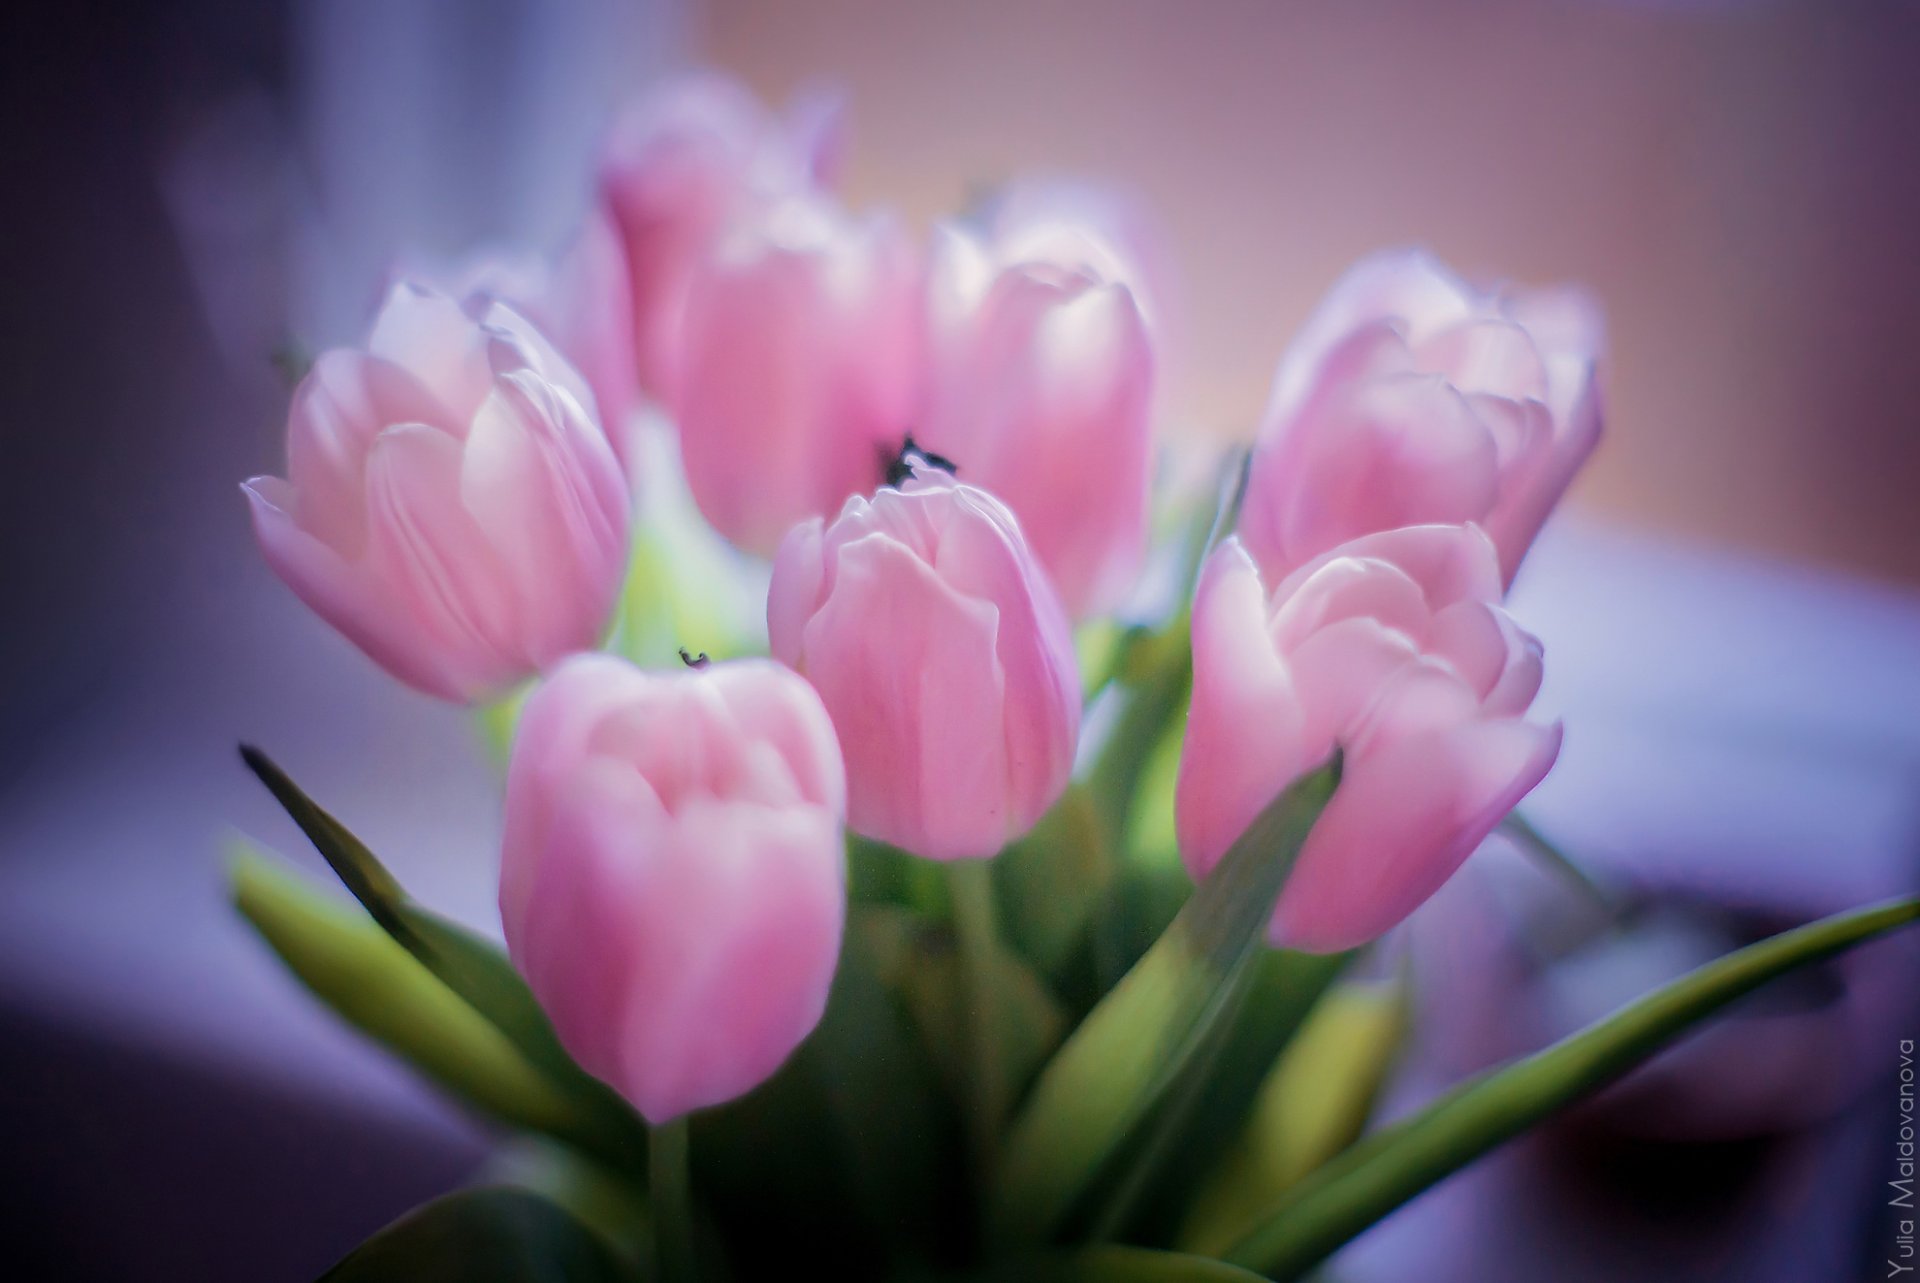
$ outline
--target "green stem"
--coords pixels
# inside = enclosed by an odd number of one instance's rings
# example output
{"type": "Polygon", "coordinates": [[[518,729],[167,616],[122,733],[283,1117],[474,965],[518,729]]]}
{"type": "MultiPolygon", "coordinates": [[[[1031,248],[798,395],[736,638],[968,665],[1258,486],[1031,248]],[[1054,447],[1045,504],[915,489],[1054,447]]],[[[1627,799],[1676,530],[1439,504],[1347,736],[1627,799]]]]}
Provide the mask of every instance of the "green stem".
{"type": "Polygon", "coordinates": [[[960,963],[972,1067],[971,1129],[976,1166],[983,1182],[996,1167],[1001,1129],[1011,1103],[1002,1047],[993,960],[1000,947],[997,931],[991,861],[958,859],[948,864],[953,926],[960,963]]]}
{"type": "Polygon", "coordinates": [[[1510,813],[1500,824],[1501,831],[1530,855],[1608,913],[1615,913],[1619,906],[1612,894],[1605,888],[1572,857],[1546,836],[1517,810],[1510,813]]]}
{"type": "Polygon", "coordinates": [[[662,1283],[692,1283],[697,1277],[695,1258],[689,1166],[689,1126],[684,1116],[656,1125],[649,1134],[649,1188],[652,1204],[658,1277],[662,1283]]]}

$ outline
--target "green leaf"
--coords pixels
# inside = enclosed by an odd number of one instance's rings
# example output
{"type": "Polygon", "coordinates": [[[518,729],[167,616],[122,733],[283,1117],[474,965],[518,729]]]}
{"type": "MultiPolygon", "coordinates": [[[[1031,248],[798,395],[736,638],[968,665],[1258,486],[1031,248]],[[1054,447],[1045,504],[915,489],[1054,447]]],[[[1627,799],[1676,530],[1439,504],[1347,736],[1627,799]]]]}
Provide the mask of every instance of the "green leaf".
{"type": "Polygon", "coordinates": [[[989,1236],[1002,1243],[1047,1242],[1088,1194],[1107,1165],[1126,1148],[1233,1008],[1253,959],[1264,946],[1264,933],[1284,877],[1337,782],[1337,762],[1298,781],[1260,815],[1227,853],[1157,943],[1098,1005],[1047,1066],[1011,1130],[988,1206],[989,1236]]]}
{"type": "Polygon", "coordinates": [[[1363,1230],[1442,1179],[1564,1107],[1605,1087],[1706,1017],[1779,975],[1834,955],[1871,938],[1920,920],[1920,898],[1909,898],[1829,918],[1771,938],[1723,957],[1632,1003],[1614,1015],[1532,1056],[1464,1083],[1415,1116],[1384,1129],[1329,1162],[1268,1208],[1261,1225],[1235,1245],[1229,1259],[1280,1280],[1296,1279],[1363,1230]]]}
{"type": "Polygon", "coordinates": [[[1033,830],[992,861],[997,919],[1008,943],[1050,981],[1061,974],[1084,941],[1095,909],[1111,888],[1117,869],[1103,834],[1091,794],[1084,784],[1075,782],[1033,830]]]}
{"type": "Polygon", "coordinates": [[[1267,948],[1250,963],[1242,1000],[1153,1121],[1140,1146],[1124,1158],[1126,1172],[1115,1185],[1095,1226],[1096,1238],[1163,1243],[1173,1237],[1181,1215],[1235,1138],[1242,1133],[1264,1083],[1305,1023],[1318,1011],[1321,998],[1353,955],[1318,955],[1267,948]]]}
{"type": "Polygon", "coordinates": [[[1108,850],[1127,851],[1126,827],[1133,814],[1138,787],[1158,746],[1177,721],[1190,693],[1192,676],[1190,618],[1184,610],[1160,631],[1140,634],[1123,647],[1117,681],[1118,710],[1106,740],[1087,775],[1108,850]]]}
{"type": "Polygon", "coordinates": [[[230,875],[236,906],[298,978],[340,1016],[460,1098],[504,1122],[538,1131],[565,1131],[577,1123],[576,1113],[565,1095],[527,1061],[498,1028],[465,1003],[365,916],[319,894],[314,887],[244,846],[233,855],[230,875]]]}
{"type": "Polygon", "coordinates": [[[1058,1255],[1026,1258],[1000,1264],[978,1276],[982,1283],[1262,1283],[1259,1275],[1213,1259],[1127,1246],[1096,1246],[1058,1255]]]}
{"type": "Polygon", "coordinates": [[[615,1093],[579,1068],[559,1042],[543,1010],[503,952],[490,941],[416,904],[370,850],[337,820],[318,805],[260,750],[242,745],[241,756],[299,826],[348,889],[381,928],[452,991],[494,1024],[523,1055],[579,1104],[587,1120],[576,1135],[579,1144],[618,1166],[635,1170],[645,1164],[645,1127],[615,1093]]]}
{"type": "MultiPolygon", "coordinates": [[[[881,982],[901,1001],[946,1091],[958,1101],[966,1098],[973,1066],[968,1056],[965,982],[952,928],[893,905],[864,908],[856,920],[881,982]]],[[[1002,1071],[1016,1099],[1066,1033],[1066,1018],[1051,993],[1022,959],[1003,947],[992,955],[995,995],[994,1013],[1000,1025],[995,1041],[1004,1059],[1002,1071]]]]}
{"type": "Polygon", "coordinates": [[[463,1190],[424,1205],[380,1231],[322,1276],[321,1283],[614,1283],[635,1278],[591,1231],[551,1202],[526,1190],[504,1187],[463,1190]]]}
{"type": "Polygon", "coordinates": [[[1349,983],[1330,991],[1314,1008],[1262,1084],[1244,1122],[1225,1129],[1233,1143],[1191,1200],[1192,1213],[1178,1241],[1185,1250],[1217,1257],[1225,1254],[1260,1218],[1262,1210],[1288,1189],[1360,1136],[1405,1032],[1406,1002],[1404,984],[1349,983]]]}
{"type": "Polygon", "coordinates": [[[795,1242],[806,1243],[809,1265],[829,1277],[885,1277],[895,1261],[955,1260],[964,1254],[970,1209],[964,1181],[966,1167],[961,1122],[898,996],[884,982],[870,918],[887,915],[870,905],[853,905],[838,969],[820,1025],[773,1078],[743,1098],[693,1116],[692,1151],[695,1182],[718,1219],[740,1278],[790,1272],[795,1242]]]}

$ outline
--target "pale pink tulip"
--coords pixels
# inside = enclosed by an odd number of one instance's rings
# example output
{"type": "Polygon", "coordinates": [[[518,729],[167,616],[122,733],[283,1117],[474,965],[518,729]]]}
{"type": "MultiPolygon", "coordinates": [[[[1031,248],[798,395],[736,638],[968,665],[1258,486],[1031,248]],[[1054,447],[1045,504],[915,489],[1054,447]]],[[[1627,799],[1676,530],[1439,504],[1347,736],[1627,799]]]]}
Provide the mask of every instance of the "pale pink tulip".
{"type": "Polygon", "coordinates": [[[586,655],[564,663],[529,698],[515,738],[508,777],[499,902],[510,956],[547,1012],[561,1041],[583,1068],[614,1087],[654,1124],[742,1095],[769,1077],[818,1023],[836,966],[845,917],[844,772],[831,724],[815,693],[797,675],[768,660],[746,660],[672,672],[648,672],[606,655],[586,655]]]}
{"type": "Polygon", "coordinates": [[[1230,538],[1207,561],[1192,611],[1193,697],[1177,785],[1176,818],[1182,855],[1194,877],[1203,878],[1262,808],[1294,780],[1344,750],[1344,776],[1289,875],[1270,927],[1272,943],[1315,952],[1336,952],[1373,939],[1403,919],[1441,885],[1553,764],[1562,730],[1522,720],[1541,680],[1541,647],[1496,605],[1503,589],[1494,545],[1473,526],[1423,526],[1368,535],[1309,562],[1267,593],[1252,557],[1230,538]]]}
{"type": "Polygon", "coordinates": [[[774,117],[738,83],[716,75],[696,75],[671,82],[633,106],[615,124],[603,153],[599,185],[622,241],[633,307],[637,368],[642,389],[670,409],[677,405],[682,314],[688,286],[715,242],[733,221],[792,194],[811,192],[835,180],[844,155],[844,112],[836,94],[812,93],[798,98],[784,120],[774,117]]]}
{"type": "Polygon", "coordinates": [[[727,539],[744,550],[768,556],[795,522],[833,513],[850,495],[872,491],[910,428],[921,367],[918,259],[899,224],[882,215],[856,221],[821,199],[794,198],[735,229],[718,247],[690,291],[685,317],[683,381],[678,414],[682,454],[689,487],[704,516],[727,539]]]}
{"type": "Polygon", "coordinates": [[[1114,605],[1134,583],[1146,547],[1154,358],[1147,327],[1127,282],[1135,276],[1117,248],[1093,230],[1059,220],[1021,224],[990,243],[954,226],[939,229],[928,277],[930,378],[916,440],[958,463],[962,477],[991,491],[1015,511],[1029,541],[1076,618],[1114,605]]]}
{"type": "Polygon", "coordinates": [[[1028,176],[994,189],[983,210],[985,233],[1006,261],[1037,261],[1079,267],[1100,278],[1125,285],[1154,334],[1156,347],[1164,351],[1177,321],[1176,274],[1165,236],[1141,201],[1109,185],[1060,176],[1028,176]]]}
{"type": "Polygon", "coordinates": [[[771,650],[813,682],[833,719],[848,765],[850,826],[859,832],[934,859],[990,856],[1032,826],[1067,786],[1078,733],[1080,702],[1076,663],[1065,613],[1009,511],[987,492],[924,469],[900,488],[851,499],[830,526],[816,518],[792,529],[776,557],[767,608],[771,650]]]}
{"type": "Polygon", "coordinates": [[[1538,531],[1599,439],[1602,419],[1596,372],[1604,331],[1595,303],[1575,289],[1482,292],[1471,288],[1424,254],[1397,251],[1363,260],[1334,287],[1284,357],[1255,452],[1239,529],[1266,573],[1278,577],[1344,541],[1372,532],[1415,524],[1476,522],[1492,537],[1508,584],[1538,531]]]}
{"type": "Polygon", "coordinates": [[[257,536],[270,565],[307,604],[397,678],[429,694],[456,701],[482,700],[596,642],[608,619],[625,572],[630,518],[629,490],[580,377],[523,318],[497,302],[473,317],[444,295],[405,281],[391,289],[364,350],[338,349],[321,355],[295,393],[288,426],[288,478],[260,477],[245,483],[257,536]]]}
{"type": "Polygon", "coordinates": [[[635,462],[633,411],[640,398],[634,366],[633,311],[622,249],[608,213],[596,207],[557,256],[492,253],[477,256],[435,281],[476,315],[483,311],[487,301],[500,301],[532,322],[583,375],[593,395],[595,410],[623,464],[631,470],[635,462]]]}

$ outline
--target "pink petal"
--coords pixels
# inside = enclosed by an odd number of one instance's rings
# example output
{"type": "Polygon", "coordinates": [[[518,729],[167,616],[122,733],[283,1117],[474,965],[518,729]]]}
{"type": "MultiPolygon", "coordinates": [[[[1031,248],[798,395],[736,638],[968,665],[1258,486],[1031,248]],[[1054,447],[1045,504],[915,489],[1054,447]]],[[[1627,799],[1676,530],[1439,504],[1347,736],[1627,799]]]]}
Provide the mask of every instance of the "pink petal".
{"type": "Polygon", "coordinates": [[[375,578],[363,567],[350,563],[322,540],[300,528],[288,511],[298,496],[279,478],[259,477],[244,484],[256,536],[270,567],[308,606],[395,677],[420,691],[443,699],[462,701],[469,696],[461,675],[441,664],[429,645],[392,608],[375,578]]]}
{"type": "Polygon", "coordinates": [[[533,666],[514,644],[515,597],[487,537],[460,498],[461,442],[433,429],[414,425],[387,430],[375,443],[368,462],[369,541],[366,560],[383,585],[392,607],[470,697],[496,692],[533,666]]]}
{"type": "Polygon", "coordinates": [[[1274,945],[1320,953],[1338,952],[1371,941],[1402,920],[1444,883],[1508,811],[1543,777],[1557,755],[1561,736],[1559,725],[1543,728],[1517,720],[1474,721],[1402,739],[1376,754],[1348,758],[1342,782],[1310,836],[1283,891],[1269,936],[1274,945]]]}
{"type": "Polygon", "coordinates": [[[1229,538],[1209,556],[1198,585],[1192,613],[1193,693],[1176,788],[1176,821],[1182,858],[1196,879],[1202,878],[1263,807],[1307,765],[1304,731],[1295,688],[1269,637],[1265,601],[1257,569],[1237,540],[1229,538]]]}
{"type": "Polygon", "coordinates": [[[1500,319],[1478,318],[1448,327],[1422,341],[1415,349],[1415,358],[1422,369],[1440,373],[1463,394],[1484,393],[1512,400],[1543,400],[1547,392],[1547,372],[1533,339],[1523,327],[1500,319]]]}
{"type": "Polygon", "coordinates": [[[1008,833],[1004,674],[996,652],[998,614],[991,603],[961,596],[903,544],[876,532],[841,548],[832,593],[805,629],[804,668],[833,718],[847,764],[849,825],[860,832],[933,858],[992,855],[1008,833]]]}
{"type": "Polygon", "coordinates": [[[442,418],[424,421],[461,433],[490,387],[485,335],[454,299],[418,282],[401,280],[391,288],[377,316],[367,344],[368,354],[408,370],[447,410],[442,418]]]}
{"type": "Polygon", "coordinates": [[[817,517],[795,524],[781,540],[774,561],[766,607],[770,653],[791,667],[802,663],[805,625],[824,597],[826,569],[823,552],[824,520],[817,517]]]}
{"type": "Polygon", "coordinates": [[[629,497],[626,480],[606,438],[574,399],[526,369],[503,376],[476,416],[465,451],[459,485],[462,501],[492,546],[492,561],[513,588],[523,647],[531,660],[543,667],[569,652],[590,648],[606,624],[621,585],[629,548],[629,497]]]}

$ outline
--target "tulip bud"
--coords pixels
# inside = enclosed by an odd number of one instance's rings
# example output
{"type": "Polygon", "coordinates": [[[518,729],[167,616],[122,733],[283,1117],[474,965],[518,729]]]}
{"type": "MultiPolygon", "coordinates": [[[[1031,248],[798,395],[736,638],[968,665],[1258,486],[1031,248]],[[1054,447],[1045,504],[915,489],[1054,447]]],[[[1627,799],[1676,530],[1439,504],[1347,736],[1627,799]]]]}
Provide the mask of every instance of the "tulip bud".
{"type": "Polygon", "coordinates": [[[1254,562],[1235,538],[1220,545],[1206,563],[1193,608],[1193,696],[1176,791],[1176,821],[1183,858],[1196,879],[1204,876],[1268,801],[1339,748],[1344,751],[1342,781],[1310,834],[1283,889],[1268,935],[1276,946],[1333,953],[1373,939],[1406,917],[1443,883],[1550,767],[1558,752],[1562,729],[1521,720],[1541,681],[1541,649],[1497,604],[1502,589],[1495,547],[1477,527],[1424,526],[1366,536],[1311,561],[1266,594],[1254,562]]]}
{"type": "Polygon", "coordinates": [[[627,486],[580,378],[520,316],[495,303],[471,318],[446,296],[403,282],[389,292],[366,349],[323,353],[295,393],[288,426],[288,478],[258,477],[245,483],[257,536],[270,565],[304,601],[398,679],[442,699],[477,702],[595,642],[614,608],[627,557],[630,504],[627,486]]]}
{"type": "Polygon", "coordinates": [[[510,956],[547,1012],[563,1045],[586,1070],[614,1087],[654,1124],[742,1095],[769,1077],[819,1022],[836,966],[845,917],[844,770],[828,716],[807,683],[770,660],[747,660],[673,672],[646,672],[607,655],[586,655],[564,663],[528,700],[514,744],[508,778],[499,902],[510,956]]]}
{"type": "Polygon", "coordinates": [[[1070,613],[1080,617],[1114,605],[1134,583],[1146,546],[1154,359],[1145,323],[1127,283],[1131,272],[1113,245],[1069,223],[1023,226],[989,245],[954,227],[939,230],[929,276],[930,388],[917,439],[960,462],[963,477],[993,492],[1016,513],[1036,555],[1051,574],[1070,613]]]}
{"type": "Polygon", "coordinates": [[[1498,548],[1504,582],[1510,583],[1534,537],[1597,442],[1602,425],[1596,377],[1603,327],[1596,305],[1575,289],[1478,293],[1422,253],[1377,255],[1358,264],[1331,291],[1283,359],[1251,467],[1239,530],[1264,570],[1278,577],[1350,538],[1414,524],[1480,523],[1498,548]]]}
{"type": "Polygon", "coordinates": [[[596,208],[557,257],[492,253],[479,256],[444,274],[446,292],[465,301],[468,311],[478,314],[495,299],[531,321],[581,373],[592,393],[593,405],[615,451],[631,474],[637,459],[632,414],[639,396],[634,367],[633,312],[621,247],[607,212],[596,208]]]}
{"type": "Polygon", "coordinates": [[[772,117],[743,87],[720,76],[702,75],[674,81],[625,112],[612,131],[602,159],[600,186],[621,238],[633,305],[637,368],[642,389],[669,408],[677,404],[682,316],[687,291],[698,267],[729,223],[787,195],[812,191],[835,178],[844,149],[842,105],[836,96],[813,94],[797,99],[785,122],[772,117]]]}
{"type": "Polygon", "coordinates": [[[899,488],[851,499],[830,526],[815,518],[790,531],[775,561],[767,609],[772,652],[812,681],[834,721],[848,764],[850,826],[860,833],[935,859],[990,856],[1031,827],[1064,791],[1072,765],[1079,725],[1079,684],[1068,624],[1053,588],[1028,549],[1012,514],[988,493],[935,471],[921,470],[899,488]]]}
{"type": "Polygon", "coordinates": [[[736,229],[707,262],[688,299],[679,421],[683,460],[690,489],[706,519],[738,548],[768,556],[795,522],[833,513],[849,496],[873,490],[909,425],[919,378],[918,266],[899,224],[883,216],[855,222],[823,201],[795,199],[736,229]]]}

